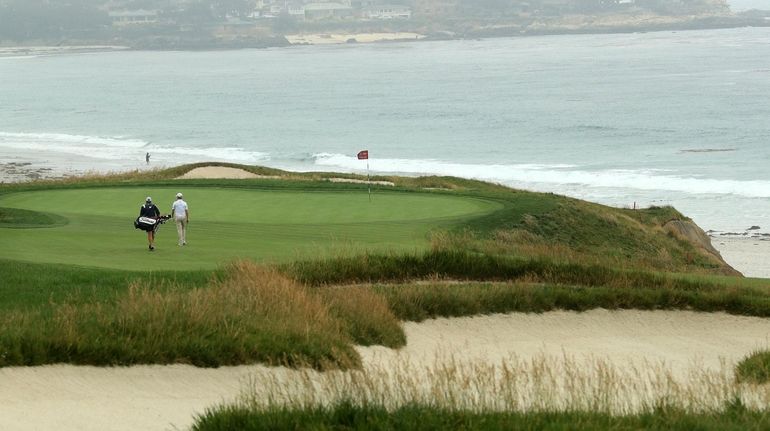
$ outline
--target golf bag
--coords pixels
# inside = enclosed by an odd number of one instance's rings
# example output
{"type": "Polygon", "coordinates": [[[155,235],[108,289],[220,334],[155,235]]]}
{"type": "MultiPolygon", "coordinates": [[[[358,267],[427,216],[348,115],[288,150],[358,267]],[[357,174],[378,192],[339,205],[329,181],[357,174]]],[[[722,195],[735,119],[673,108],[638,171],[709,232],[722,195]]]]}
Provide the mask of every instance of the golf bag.
{"type": "Polygon", "coordinates": [[[135,229],[139,229],[145,231],[152,231],[156,230],[159,226],[172,217],[169,215],[163,215],[156,219],[148,217],[137,217],[134,223],[135,229]]]}

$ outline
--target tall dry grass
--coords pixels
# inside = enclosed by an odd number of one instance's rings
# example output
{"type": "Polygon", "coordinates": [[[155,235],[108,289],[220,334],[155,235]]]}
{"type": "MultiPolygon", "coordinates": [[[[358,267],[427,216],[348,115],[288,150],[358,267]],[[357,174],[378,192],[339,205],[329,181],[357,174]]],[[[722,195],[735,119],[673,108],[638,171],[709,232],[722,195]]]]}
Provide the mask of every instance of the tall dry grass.
{"type": "Polygon", "coordinates": [[[360,286],[342,286],[317,289],[318,294],[323,302],[328,308],[331,314],[339,318],[347,331],[357,344],[366,346],[375,345],[382,345],[394,348],[406,345],[406,336],[401,327],[401,323],[391,309],[386,298],[368,287],[360,286]]]}
{"type": "Polygon", "coordinates": [[[135,283],[115,300],[83,304],[52,304],[46,312],[12,313],[0,317],[0,366],[17,365],[32,365],[61,362],[79,364],[110,365],[188,363],[200,366],[219,366],[260,362],[274,365],[307,366],[320,369],[358,367],[361,360],[352,346],[358,336],[370,344],[382,343],[396,347],[403,344],[403,332],[384,301],[364,292],[356,294],[348,292],[346,298],[331,294],[325,296],[294,281],[274,270],[245,261],[231,263],[220,280],[215,279],[205,288],[186,289],[172,286],[163,288],[135,283]]]}
{"type": "Polygon", "coordinates": [[[600,413],[615,416],[640,414],[666,409],[698,414],[718,412],[737,400],[748,409],[763,411],[770,407],[770,388],[766,385],[747,385],[736,382],[731,368],[725,363],[715,369],[698,367],[695,363],[690,368],[676,369],[665,364],[633,361],[619,363],[597,357],[541,354],[530,358],[523,358],[513,355],[497,363],[491,363],[481,359],[469,360],[450,355],[436,356],[431,364],[408,357],[386,357],[373,360],[362,370],[340,371],[320,373],[309,370],[297,370],[290,374],[266,373],[254,374],[237,404],[241,407],[256,411],[280,408],[299,410],[349,403],[358,406],[375,406],[393,410],[410,405],[420,405],[442,410],[480,412],[561,412],[574,411],[600,413]]]}

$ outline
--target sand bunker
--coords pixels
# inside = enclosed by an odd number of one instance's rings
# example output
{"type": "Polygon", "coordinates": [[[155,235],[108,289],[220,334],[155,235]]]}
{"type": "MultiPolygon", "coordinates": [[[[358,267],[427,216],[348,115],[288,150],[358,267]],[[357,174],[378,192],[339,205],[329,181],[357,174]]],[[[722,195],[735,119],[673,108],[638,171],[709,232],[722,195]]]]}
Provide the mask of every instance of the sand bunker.
{"type": "Polygon", "coordinates": [[[242,169],[228,167],[214,166],[206,166],[193,169],[176,179],[239,179],[262,178],[279,178],[274,176],[264,176],[255,174],[242,169]]]}
{"type": "MultiPolygon", "coordinates": [[[[757,348],[767,347],[770,334],[770,320],[713,313],[661,311],[617,311],[596,310],[582,313],[556,311],[542,314],[515,314],[432,320],[421,323],[405,323],[408,345],[399,352],[380,347],[359,348],[367,371],[377,370],[380,379],[391,379],[401,370],[430,368],[443,363],[478,366],[510,362],[514,354],[517,370],[535,369],[539,357],[570,357],[576,359],[565,372],[583,369],[577,364],[582,360],[593,361],[587,372],[607,374],[597,363],[611,364],[621,370],[633,365],[637,375],[646,373],[644,367],[669,369],[672,376],[687,380],[693,369],[716,373],[709,377],[709,384],[716,393],[723,386],[732,384],[730,375],[733,364],[757,348]]],[[[249,384],[258,381],[257,390],[283,392],[335,384],[324,381],[329,376],[339,384],[349,373],[320,373],[259,366],[225,367],[217,369],[199,369],[188,366],[144,366],[121,368],[58,366],[0,369],[0,429],[115,430],[166,430],[174,426],[183,429],[193,423],[195,415],[216,404],[236,399],[249,384]]],[[[637,392],[637,386],[626,384],[610,387],[612,391],[637,392]]],[[[542,393],[542,381],[523,378],[519,386],[524,388],[536,384],[542,393]]],[[[597,380],[580,377],[580,382],[597,380]]],[[[641,387],[656,389],[645,382],[641,387]]],[[[581,394],[590,389],[577,387],[581,394]]],[[[483,385],[476,390],[486,393],[483,385]]],[[[522,395],[522,405],[529,401],[522,395]]]]}
{"type": "Polygon", "coordinates": [[[389,186],[395,186],[394,182],[386,181],[371,181],[355,179],[343,178],[328,178],[328,182],[339,183],[344,183],[367,184],[376,185],[389,186]]]}
{"type": "MultiPolygon", "coordinates": [[[[251,179],[255,178],[270,179],[280,179],[280,176],[268,176],[255,174],[242,169],[236,168],[216,166],[208,166],[193,169],[176,179],[251,179]]],[[[389,186],[394,186],[394,183],[389,181],[369,181],[356,179],[338,178],[328,178],[328,182],[343,183],[353,183],[378,185],[389,186]]]]}

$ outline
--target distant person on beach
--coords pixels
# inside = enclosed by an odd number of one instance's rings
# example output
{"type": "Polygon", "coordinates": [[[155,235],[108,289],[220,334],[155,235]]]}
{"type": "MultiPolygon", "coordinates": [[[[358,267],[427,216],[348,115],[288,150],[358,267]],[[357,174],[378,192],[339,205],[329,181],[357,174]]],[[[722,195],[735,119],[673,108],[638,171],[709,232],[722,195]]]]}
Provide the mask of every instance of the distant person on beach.
{"type": "MultiPolygon", "coordinates": [[[[160,212],[157,206],[153,204],[151,197],[148,196],[146,199],[145,204],[140,207],[139,217],[146,217],[154,219],[158,219],[160,216],[160,212]]],[[[155,229],[147,231],[148,242],[150,251],[154,250],[155,229]]]]}
{"type": "Polygon", "coordinates": [[[147,152],[145,157],[146,159],[146,163],[149,164],[150,160],[150,154],[151,153],[147,152]]]}
{"type": "Polygon", "coordinates": [[[172,204],[172,216],[174,219],[177,227],[178,239],[178,246],[186,246],[186,227],[189,222],[189,215],[188,204],[183,199],[183,193],[176,193],[176,199],[172,204]]]}

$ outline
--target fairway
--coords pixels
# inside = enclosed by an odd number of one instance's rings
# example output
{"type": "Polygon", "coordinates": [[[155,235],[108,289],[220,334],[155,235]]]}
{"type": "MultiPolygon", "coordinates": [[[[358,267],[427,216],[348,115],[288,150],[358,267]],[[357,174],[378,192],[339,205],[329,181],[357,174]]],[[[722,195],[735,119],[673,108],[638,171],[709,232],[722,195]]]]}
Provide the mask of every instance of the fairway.
{"type": "Polygon", "coordinates": [[[51,213],[66,219],[66,224],[57,223],[47,227],[15,228],[0,224],[0,258],[37,262],[59,263],[136,270],[160,269],[179,270],[212,268],[237,258],[248,258],[270,262],[356,251],[407,251],[424,249],[428,244],[428,233],[433,229],[449,227],[500,208],[498,203],[482,199],[422,193],[377,192],[370,202],[366,193],[346,191],[297,191],[181,186],[177,188],[149,188],[127,187],[53,190],[13,193],[0,196],[0,207],[51,213]],[[145,232],[134,229],[133,222],[146,196],[150,195],[163,214],[169,213],[174,196],[181,190],[190,206],[190,225],[188,229],[188,247],[178,247],[174,223],[170,221],[159,228],[155,252],[148,252],[145,232]]]}

